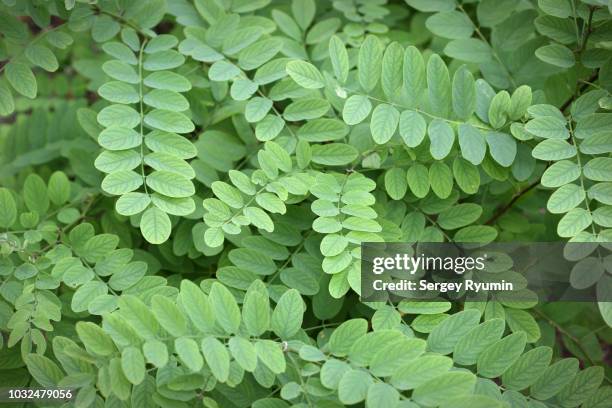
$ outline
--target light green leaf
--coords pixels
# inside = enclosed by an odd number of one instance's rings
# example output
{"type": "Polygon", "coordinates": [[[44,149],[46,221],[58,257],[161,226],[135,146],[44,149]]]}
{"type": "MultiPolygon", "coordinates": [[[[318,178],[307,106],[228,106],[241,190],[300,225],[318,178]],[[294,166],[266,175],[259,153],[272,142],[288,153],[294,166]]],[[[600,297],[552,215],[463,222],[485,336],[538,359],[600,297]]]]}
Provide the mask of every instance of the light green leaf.
{"type": "Polygon", "coordinates": [[[202,352],[207,363],[214,377],[220,382],[227,382],[230,372],[230,356],[225,346],[218,340],[214,337],[210,336],[203,339],[201,343],[202,352]]]}
{"type": "Polygon", "coordinates": [[[290,289],[283,294],[279,300],[272,314],[271,326],[274,332],[282,339],[288,339],[295,335],[301,327],[304,310],[303,301],[298,291],[294,289],[290,289]]]}
{"type": "Polygon", "coordinates": [[[426,382],[416,387],[411,397],[418,403],[427,406],[437,406],[452,398],[470,394],[472,393],[476,382],[476,376],[469,372],[463,372],[458,371],[445,373],[426,382]]]}
{"type": "Polygon", "coordinates": [[[198,344],[192,338],[184,337],[180,337],[175,340],[174,345],[175,351],[182,362],[191,372],[197,372],[202,369],[204,362],[202,355],[199,350],[198,344]]]}
{"type": "Polygon", "coordinates": [[[338,385],[338,395],[340,402],[346,405],[350,405],[358,403],[366,399],[368,390],[373,383],[372,377],[365,371],[350,369],[344,373],[338,385]]]}
{"type": "Polygon", "coordinates": [[[370,92],[375,88],[381,76],[383,53],[383,46],[379,38],[373,35],[367,35],[359,50],[358,59],[358,76],[361,87],[365,92],[370,92]]]}
{"type": "Polygon", "coordinates": [[[144,212],[140,221],[140,229],[143,236],[147,241],[153,244],[160,244],[166,241],[170,235],[172,227],[171,222],[167,214],[161,210],[155,207],[151,207],[144,212]]]}
{"type": "Polygon", "coordinates": [[[399,121],[400,115],[396,108],[388,104],[380,104],[374,109],[370,125],[373,140],[378,144],[384,144],[388,142],[396,131],[399,121]]]}
{"type": "Polygon", "coordinates": [[[340,83],[345,83],[348,77],[349,69],[349,61],[348,54],[346,48],[344,44],[340,38],[334,35],[330,38],[329,45],[329,53],[335,77],[339,80],[340,83]]]}
{"type": "Polygon", "coordinates": [[[124,374],[130,383],[137,385],[143,381],[145,377],[145,364],[144,357],[140,350],[134,347],[127,347],[122,351],[121,358],[121,366],[124,374]]]}
{"type": "Polygon", "coordinates": [[[568,48],[560,44],[553,44],[540,47],[535,52],[536,57],[545,62],[552,65],[563,68],[569,68],[575,65],[575,58],[573,52],[568,48]]]}
{"type": "Polygon", "coordinates": [[[450,112],[451,100],[451,87],[448,69],[446,65],[439,55],[435,54],[429,58],[427,65],[427,81],[429,96],[429,102],[433,113],[442,117],[448,117],[450,112]]]}
{"type": "Polygon", "coordinates": [[[453,146],[455,138],[454,132],[451,126],[445,121],[439,119],[435,119],[429,124],[428,131],[430,142],[430,152],[433,158],[437,160],[442,160],[449,154],[453,146]]]}
{"type": "Polygon", "coordinates": [[[291,61],[286,66],[287,74],[300,86],[307,89],[317,89],[325,86],[325,81],[323,76],[319,70],[313,65],[304,61],[291,61]]]}
{"type": "Polygon", "coordinates": [[[37,94],[37,85],[36,78],[27,64],[13,61],[5,65],[4,68],[6,78],[11,86],[19,93],[31,99],[35,98],[37,94]]]}
{"type": "Polygon", "coordinates": [[[346,100],[343,108],[342,115],[344,122],[349,125],[355,125],[361,123],[369,114],[372,108],[372,105],[368,97],[361,95],[353,95],[346,100]]]}
{"type": "Polygon", "coordinates": [[[501,376],[519,357],[522,353],[526,343],[527,337],[524,332],[519,332],[510,335],[490,345],[478,356],[477,367],[478,374],[487,378],[492,378],[501,376]]]}
{"type": "Polygon", "coordinates": [[[161,109],[154,109],[145,115],[144,122],[153,129],[157,129],[168,132],[179,133],[189,133],[195,130],[194,125],[188,117],[182,113],[161,109]]]}
{"type": "Polygon", "coordinates": [[[215,282],[211,288],[209,298],[215,318],[222,328],[228,333],[233,333],[237,332],[240,322],[240,311],[233,295],[226,287],[219,283],[215,282]]]}

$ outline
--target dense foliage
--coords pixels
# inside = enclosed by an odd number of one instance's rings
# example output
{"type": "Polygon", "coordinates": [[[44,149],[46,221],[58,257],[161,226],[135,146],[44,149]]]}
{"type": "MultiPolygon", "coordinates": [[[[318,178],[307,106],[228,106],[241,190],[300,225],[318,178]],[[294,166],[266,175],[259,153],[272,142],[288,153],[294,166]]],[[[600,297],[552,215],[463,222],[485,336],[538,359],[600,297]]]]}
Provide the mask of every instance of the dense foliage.
{"type": "Polygon", "coordinates": [[[361,241],[418,242],[567,241],[590,242],[572,273],[572,283],[583,288],[611,279],[612,199],[612,2],[605,0],[144,0],[1,0],[0,7],[0,385],[15,387],[68,387],[76,391],[75,407],[336,407],[360,403],[368,407],[612,407],[608,347],[612,334],[612,304],[509,302],[498,299],[466,303],[401,301],[398,305],[359,302],[361,241]]]}

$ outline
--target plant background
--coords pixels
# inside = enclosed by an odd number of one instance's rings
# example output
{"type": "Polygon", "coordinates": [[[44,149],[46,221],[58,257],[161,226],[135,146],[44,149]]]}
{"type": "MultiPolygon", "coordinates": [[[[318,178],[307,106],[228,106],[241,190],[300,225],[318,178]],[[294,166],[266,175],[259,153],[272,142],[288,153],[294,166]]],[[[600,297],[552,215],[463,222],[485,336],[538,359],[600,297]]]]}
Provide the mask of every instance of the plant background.
{"type": "MultiPolygon", "coordinates": [[[[359,404],[369,407],[609,407],[612,403],[609,361],[611,304],[506,302],[494,297],[481,303],[403,302],[397,305],[359,302],[359,243],[369,241],[427,242],[568,241],[588,243],[575,258],[572,285],[586,288],[611,279],[612,197],[612,2],[605,0],[392,0],[205,0],[89,1],[1,0],[0,19],[0,384],[13,387],[70,387],[77,396],[68,406],[149,407],[334,407],[359,404]]],[[[511,264],[499,269],[512,279],[511,264]]]]}

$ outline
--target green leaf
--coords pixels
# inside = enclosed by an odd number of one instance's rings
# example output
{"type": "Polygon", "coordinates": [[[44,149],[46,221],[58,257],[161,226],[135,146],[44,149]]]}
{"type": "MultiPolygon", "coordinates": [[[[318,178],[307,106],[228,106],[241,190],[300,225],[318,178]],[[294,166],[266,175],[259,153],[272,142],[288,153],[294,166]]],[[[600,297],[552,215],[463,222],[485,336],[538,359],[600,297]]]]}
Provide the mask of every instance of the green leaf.
{"type": "Polygon", "coordinates": [[[562,45],[558,44],[553,44],[540,47],[535,52],[536,57],[545,62],[552,65],[563,68],[569,68],[575,65],[575,58],[573,52],[568,48],[562,45]]]}
{"type": "Polygon", "coordinates": [[[349,61],[348,54],[346,48],[344,44],[340,38],[334,35],[330,38],[329,45],[329,53],[335,77],[339,80],[340,83],[345,83],[348,77],[349,69],[349,61]]]}
{"type": "Polygon", "coordinates": [[[144,381],[145,375],[145,364],[144,357],[141,351],[134,347],[127,347],[122,351],[121,358],[121,366],[124,374],[130,383],[137,385],[144,381]]]}
{"type": "Polygon", "coordinates": [[[144,193],[134,192],[130,192],[121,196],[116,202],[115,208],[118,213],[125,216],[129,216],[138,214],[145,210],[149,205],[151,201],[150,196],[144,193]]]}
{"type": "Polygon", "coordinates": [[[48,188],[48,195],[51,202],[56,205],[61,205],[69,201],[70,195],[70,183],[66,174],[60,171],[55,171],[49,179],[48,188]]]}
{"type": "MultiPolygon", "coordinates": [[[[186,92],[190,90],[192,86],[188,79],[181,75],[170,71],[158,71],[150,74],[144,78],[143,82],[146,86],[157,89],[161,89],[179,92],[186,92]]],[[[136,76],[136,84],[140,79],[136,76]]],[[[120,80],[122,78],[115,78],[120,80]]],[[[132,83],[134,82],[126,81],[132,83]]]]}
{"type": "Polygon", "coordinates": [[[197,155],[197,150],[193,144],[188,139],[173,133],[169,133],[155,130],[149,133],[145,137],[145,143],[147,147],[156,152],[167,153],[182,159],[188,159],[197,155]]]}
{"type": "Polygon", "coordinates": [[[460,203],[443,211],[438,215],[437,222],[440,227],[447,230],[455,229],[474,223],[482,214],[483,210],[480,205],[472,203],[460,203]]]}
{"type": "Polygon", "coordinates": [[[9,189],[4,188],[0,188],[0,227],[5,228],[9,228],[16,222],[17,218],[17,209],[15,201],[9,189]]]}
{"type": "Polygon", "coordinates": [[[248,333],[254,336],[259,336],[270,328],[270,308],[268,295],[267,291],[261,281],[255,280],[251,285],[247,291],[243,305],[242,314],[242,319],[247,329],[248,333]]]}
{"type": "Polygon", "coordinates": [[[168,360],[168,351],[166,346],[163,342],[156,340],[147,340],[143,345],[143,354],[146,359],[148,363],[150,363],[159,368],[163,367],[167,364],[168,360]]]}
{"type": "Polygon", "coordinates": [[[549,211],[554,214],[563,214],[578,206],[579,204],[583,202],[586,197],[586,193],[582,187],[576,184],[567,184],[562,186],[552,194],[550,196],[546,206],[549,211]]]}
{"type": "Polygon", "coordinates": [[[128,106],[116,104],[105,107],[99,112],[97,119],[100,124],[105,127],[110,127],[114,126],[131,129],[139,125],[141,121],[139,113],[134,109],[128,106]]]}
{"type": "Polygon", "coordinates": [[[445,373],[426,382],[416,387],[411,397],[418,403],[427,406],[437,406],[452,398],[470,394],[472,393],[476,382],[476,376],[469,372],[460,372],[458,371],[445,373]]]}
{"type": "Polygon", "coordinates": [[[255,343],[255,347],[259,360],[268,368],[273,372],[271,373],[279,374],[285,372],[286,368],[286,362],[280,344],[270,340],[260,340],[255,343]]]}
{"type": "Polygon", "coordinates": [[[580,166],[576,163],[568,160],[562,160],[549,167],[544,173],[541,180],[543,186],[550,187],[559,187],[569,183],[575,180],[580,176],[581,172],[580,166]]]}
{"type": "Polygon", "coordinates": [[[209,336],[203,339],[201,343],[202,352],[209,367],[214,377],[220,382],[226,382],[228,379],[230,371],[230,356],[225,346],[218,340],[214,337],[209,336]]]}
{"type": "Polygon", "coordinates": [[[236,333],[240,324],[240,312],[236,300],[230,291],[224,285],[214,282],[211,288],[209,297],[211,306],[216,320],[227,333],[236,333]]]}
{"type": "Polygon", "coordinates": [[[326,114],[330,108],[330,104],[326,100],[319,98],[308,98],[306,99],[298,99],[286,107],[283,113],[284,118],[289,121],[296,121],[316,119],[326,114]]]}
{"type": "Polygon", "coordinates": [[[295,0],[291,2],[291,7],[292,13],[298,24],[304,31],[309,27],[312,22],[315,15],[316,9],[316,3],[312,0],[295,0]]]}
{"type": "Polygon", "coordinates": [[[386,172],[384,179],[385,186],[387,193],[392,199],[397,200],[401,200],[405,195],[407,191],[408,186],[406,173],[402,168],[394,167],[386,172]]]}
{"type": "Polygon", "coordinates": [[[367,321],[363,319],[352,319],[343,323],[333,331],[329,340],[329,348],[333,355],[340,356],[346,356],[356,340],[365,335],[367,331],[367,321]]]}
{"type": "Polygon", "coordinates": [[[423,198],[428,194],[430,187],[430,179],[429,172],[425,166],[421,164],[414,164],[408,169],[407,176],[407,181],[410,188],[413,194],[419,198],[423,198]]]}
{"type": "Polygon", "coordinates": [[[64,374],[60,368],[53,361],[46,357],[38,354],[29,354],[23,358],[29,372],[36,381],[43,387],[56,387],[64,376],[64,374]]]}
{"type": "Polygon", "coordinates": [[[342,115],[344,122],[349,125],[355,125],[360,123],[369,115],[372,108],[372,104],[367,96],[359,95],[353,95],[346,100],[343,108],[342,115]]]}
{"type": "Polygon", "coordinates": [[[143,183],[142,175],[130,170],[120,170],[107,175],[103,180],[101,186],[103,190],[110,194],[117,195],[121,195],[135,190],[140,187],[143,183]]]}
{"type": "Polygon", "coordinates": [[[378,377],[386,377],[391,375],[403,366],[407,365],[411,361],[418,357],[425,351],[426,343],[423,339],[409,338],[404,337],[382,347],[375,352],[370,363],[370,370],[372,374],[378,377]]]}
{"type": "Polygon", "coordinates": [[[541,400],[546,400],[556,395],[568,385],[576,375],[579,369],[579,363],[577,359],[573,358],[565,358],[549,366],[539,378],[534,383],[530,389],[530,395],[541,400]]]}
{"type": "Polygon", "coordinates": [[[349,132],[349,127],[341,121],[336,119],[322,118],[311,120],[304,124],[297,132],[298,137],[303,140],[310,142],[321,142],[337,140],[346,136],[349,132]]]}
{"type": "Polygon", "coordinates": [[[426,28],[436,35],[446,38],[453,39],[457,39],[470,38],[474,31],[474,27],[469,17],[461,12],[453,10],[453,11],[442,12],[434,14],[426,20],[426,28]]]}
{"type": "Polygon", "coordinates": [[[492,60],[492,55],[490,46],[482,40],[474,38],[463,38],[450,41],[444,48],[444,53],[448,56],[452,58],[468,62],[479,63],[488,63],[492,60]]]}
{"type": "Polygon", "coordinates": [[[567,386],[558,394],[557,398],[562,401],[564,406],[573,407],[581,404],[594,393],[601,384],[605,377],[604,368],[600,366],[591,366],[579,372],[567,386]]]}
{"type": "Polygon", "coordinates": [[[393,373],[390,381],[393,386],[399,389],[404,390],[413,389],[430,380],[448,371],[453,366],[453,361],[448,357],[437,355],[426,355],[413,360],[409,364],[405,364],[393,373]]]}
{"type": "Polygon", "coordinates": [[[446,65],[439,55],[435,54],[429,58],[427,65],[427,81],[430,105],[433,113],[442,117],[448,117],[450,112],[451,100],[451,89],[449,73],[446,65]]]}
{"type": "MultiPolygon", "coordinates": [[[[135,69],[126,62],[122,61],[115,60],[111,60],[106,62],[102,66],[102,70],[110,77],[119,81],[126,82],[130,84],[138,84],[140,81],[140,77],[137,73],[135,69]]],[[[145,81],[146,84],[146,78],[145,81]]]]}
{"type": "MultiPolygon", "coordinates": [[[[454,73],[452,85],[452,104],[453,110],[458,117],[465,120],[469,119],[474,112],[476,105],[476,91],[475,82],[473,76],[467,68],[464,66],[454,73]]],[[[470,126],[462,124],[459,129],[463,126],[470,126]]]]}
{"type": "Polygon", "coordinates": [[[145,124],[146,124],[154,129],[158,129],[163,131],[177,133],[189,133],[195,130],[194,125],[188,117],[182,113],[161,109],[154,109],[145,115],[144,120],[145,124]]]}
{"type": "Polygon", "coordinates": [[[403,69],[404,49],[398,42],[393,42],[386,49],[383,57],[382,64],[381,84],[384,92],[388,99],[392,101],[398,96],[401,91],[403,83],[403,69]]]}
{"type": "Polygon", "coordinates": [[[509,135],[505,133],[495,132],[488,132],[486,135],[486,139],[489,149],[492,158],[503,167],[509,167],[514,162],[517,152],[517,148],[516,141],[509,135]]]}
{"type": "Polygon", "coordinates": [[[184,337],[180,337],[175,340],[174,345],[175,351],[182,362],[191,372],[197,372],[202,369],[204,362],[202,355],[199,350],[198,344],[192,338],[184,337]]]}
{"type": "Polygon", "coordinates": [[[37,212],[40,217],[47,213],[50,204],[48,195],[47,186],[41,177],[36,174],[30,174],[26,179],[23,188],[23,198],[28,209],[31,211],[37,212]]]}
{"type": "Polygon", "coordinates": [[[184,56],[180,54],[175,50],[169,49],[152,53],[146,56],[143,64],[143,68],[148,71],[160,71],[175,68],[180,66],[184,64],[185,60],[184,56]]]}
{"type": "Polygon", "coordinates": [[[99,326],[91,322],[78,322],[75,327],[78,335],[87,350],[92,353],[102,356],[109,356],[116,352],[116,349],[110,336],[103,331],[99,326]]]}
{"type": "Polygon", "coordinates": [[[209,68],[208,75],[211,80],[216,81],[226,81],[236,78],[240,73],[240,69],[233,64],[224,60],[221,60],[216,62],[209,68]]]}
{"type": "Polygon", "coordinates": [[[18,93],[31,99],[35,98],[37,94],[37,81],[31,69],[24,63],[16,62],[12,61],[4,66],[5,76],[9,83],[18,93]]]}
{"type": "Polygon", "coordinates": [[[519,391],[533,384],[545,371],[551,362],[552,356],[552,349],[549,347],[542,346],[532,349],[524,354],[509,367],[507,371],[503,374],[502,379],[504,386],[509,389],[519,391]]]}
{"type": "Polygon", "coordinates": [[[329,144],[312,146],[312,161],[317,164],[333,166],[340,166],[348,164],[355,160],[358,156],[358,151],[352,146],[341,143],[331,143],[329,144]]]}
{"type": "Polygon", "coordinates": [[[447,198],[451,194],[453,185],[453,177],[452,172],[448,166],[445,163],[437,161],[432,164],[429,170],[429,183],[433,191],[438,197],[443,199],[447,198]]]}
{"type": "Polygon", "coordinates": [[[208,332],[213,328],[215,316],[208,298],[197,285],[188,280],[182,280],[180,287],[180,302],[196,329],[202,332],[208,332]]]}
{"type": "Polygon", "coordinates": [[[178,198],[185,197],[189,197],[195,194],[195,188],[192,182],[186,178],[175,173],[164,170],[156,171],[146,176],[146,184],[155,191],[156,191],[169,197],[178,198]]]}
{"type": "Polygon", "coordinates": [[[376,86],[381,76],[383,53],[383,46],[380,40],[375,35],[367,35],[359,50],[358,59],[358,78],[362,89],[367,93],[371,92],[376,86]]]}
{"type": "Polygon", "coordinates": [[[557,234],[561,237],[573,237],[592,224],[592,218],[590,212],[582,208],[575,208],[566,213],[565,215],[559,222],[557,229],[557,234]]]}
{"type": "Polygon", "coordinates": [[[98,137],[98,143],[104,148],[110,150],[124,150],[133,148],[141,145],[142,141],[141,134],[132,129],[126,127],[112,126],[103,130],[98,137]]]}
{"type": "Polygon", "coordinates": [[[404,55],[404,64],[403,77],[404,83],[403,92],[406,93],[410,106],[417,106],[421,103],[421,99],[424,93],[426,85],[426,76],[424,59],[420,51],[415,46],[408,46],[404,55]]]}
{"type": "Polygon", "coordinates": [[[517,360],[524,350],[527,338],[524,332],[519,332],[510,335],[490,345],[478,356],[477,367],[478,374],[484,377],[489,378],[499,377],[517,360]]]}
{"type": "Polygon", "coordinates": [[[147,105],[156,108],[179,112],[187,110],[189,107],[189,103],[185,97],[178,93],[173,91],[162,89],[153,89],[144,95],[143,102],[147,105]]]}
{"type": "Polygon", "coordinates": [[[251,342],[244,338],[236,336],[230,338],[228,345],[232,356],[241,367],[248,372],[252,372],[256,369],[257,361],[257,353],[255,348],[251,342]]]}
{"type": "Polygon", "coordinates": [[[469,330],[466,334],[461,337],[454,347],[453,354],[453,360],[462,365],[472,365],[476,363],[481,352],[492,344],[499,340],[502,336],[506,325],[502,319],[490,319],[469,330]]]}
{"type": "Polygon", "coordinates": [[[53,72],[57,70],[59,66],[57,59],[51,50],[47,47],[40,44],[30,43],[26,48],[24,52],[27,59],[33,64],[40,67],[49,72],[53,72]]]}
{"type": "Polygon", "coordinates": [[[258,140],[263,141],[267,141],[275,139],[278,136],[285,126],[285,121],[279,116],[270,114],[266,116],[263,120],[258,123],[255,130],[255,134],[258,140]]]}
{"type": "Polygon", "coordinates": [[[288,339],[295,335],[301,327],[303,316],[305,309],[303,305],[303,301],[298,291],[294,289],[290,289],[283,294],[279,300],[272,314],[271,327],[274,332],[282,339],[288,339]]]}
{"type": "Polygon", "coordinates": [[[350,405],[358,403],[366,399],[368,390],[373,383],[372,377],[366,372],[360,370],[350,369],[344,373],[338,385],[338,395],[340,402],[346,405],[350,405]]]}
{"type": "Polygon", "coordinates": [[[497,236],[497,230],[493,227],[485,225],[480,225],[478,226],[469,226],[461,229],[455,234],[454,239],[457,242],[461,242],[488,243],[493,241],[497,236]]]}
{"type": "Polygon", "coordinates": [[[556,117],[548,116],[540,116],[542,117],[537,117],[528,122],[525,126],[525,130],[526,130],[536,136],[548,139],[569,139],[569,132],[566,127],[566,122],[556,117]]]}
{"type": "Polygon", "coordinates": [[[12,94],[8,86],[4,83],[0,83],[0,116],[7,116],[14,112],[15,108],[15,102],[12,94]]]}
{"type": "Polygon", "coordinates": [[[465,193],[474,194],[480,189],[480,174],[478,169],[476,166],[464,159],[457,157],[453,163],[453,173],[457,184],[465,193]]]}
{"type": "Polygon", "coordinates": [[[476,310],[466,310],[452,315],[434,328],[427,339],[427,344],[428,350],[442,354],[448,354],[452,352],[457,342],[473,328],[477,326],[480,319],[480,313],[476,310]]]}
{"type": "Polygon", "coordinates": [[[370,125],[373,140],[378,144],[384,144],[388,142],[396,131],[399,121],[400,115],[396,108],[388,104],[380,104],[374,109],[370,125]]]}
{"type": "Polygon", "coordinates": [[[427,130],[427,125],[422,115],[416,112],[406,110],[401,113],[399,120],[399,131],[400,135],[408,147],[415,147],[420,145],[424,138],[427,130]]]}
{"type": "Polygon", "coordinates": [[[98,90],[99,95],[111,102],[126,104],[136,103],[140,101],[139,94],[133,86],[124,82],[115,81],[104,83],[98,90]]]}
{"type": "Polygon", "coordinates": [[[297,84],[306,89],[317,89],[325,86],[325,81],[323,76],[319,70],[313,65],[307,62],[298,60],[289,62],[286,66],[286,72],[297,84]]]}
{"type": "Polygon", "coordinates": [[[567,141],[558,139],[548,139],[539,143],[532,151],[532,156],[538,160],[555,161],[571,158],[575,156],[577,151],[576,147],[568,143],[567,141]]]}
{"type": "Polygon", "coordinates": [[[156,318],[163,328],[170,333],[178,337],[187,334],[187,328],[185,319],[182,313],[176,305],[176,304],[166,297],[162,295],[156,295],[152,297],[151,306],[153,312],[156,318]]]}
{"type": "Polygon", "coordinates": [[[262,97],[255,97],[250,99],[245,108],[245,118],[248,122],[253,123],[258,122],[264,118],[268,113],[272,107],[273,103],[270,99],[262,97]]]}
{"type": "Polygon", "coordinates": [[[153,244],[160,244],[168,240],[172,227],[170,219],[166,213],[155,207],[151,207],[144,212],[140,221],[140,229],[143,236],[147,241],[153,244]]]}
{"type": "Polygon", "coordinates": [[[367,392],[366,403],[368,407],[376,408],[380,408],[396,406],[399,402],[400,396],[397,390],[391,386],[387,384],[383,383],[377,383],[370,385],[367,392]]]}
{"type": "Polygon", "coordinates": [[[430,142],[430,152],[433,158],[437,160],[443,160],[450,152],[454,143],[455,137],[452,127],[445,121],[439,119],[435,119],[429,124],[428,131],[430,142]]]}

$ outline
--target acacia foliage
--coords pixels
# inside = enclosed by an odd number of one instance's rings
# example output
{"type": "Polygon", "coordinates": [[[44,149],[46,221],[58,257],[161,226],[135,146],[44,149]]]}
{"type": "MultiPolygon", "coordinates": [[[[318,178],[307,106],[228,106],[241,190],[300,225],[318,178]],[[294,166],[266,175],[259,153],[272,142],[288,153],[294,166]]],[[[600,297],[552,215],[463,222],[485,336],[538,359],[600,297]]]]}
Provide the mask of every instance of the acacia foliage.
{"type": "Polygon", "coordinates": [[[611,303],[588,304],[509,302],[493,295],[486,303],[402,302],[397,305],[360,302],[359,243],[375,241],[428,242],[555,241],[589,242],[571,275],[575,287],[589,287],[609,278],[612,217],[611,4],[603,0],[494,0],[318,1],[220,0],[80,1],[4,0],[0,8],[0,116],[0,245],[0,381],[11,386],[71,387],[76,390],[75,406],[190,407],[333,407],[363,403],[368,407],[607,407],[612,397],[603,346],[610,342],[611,303]]]}

